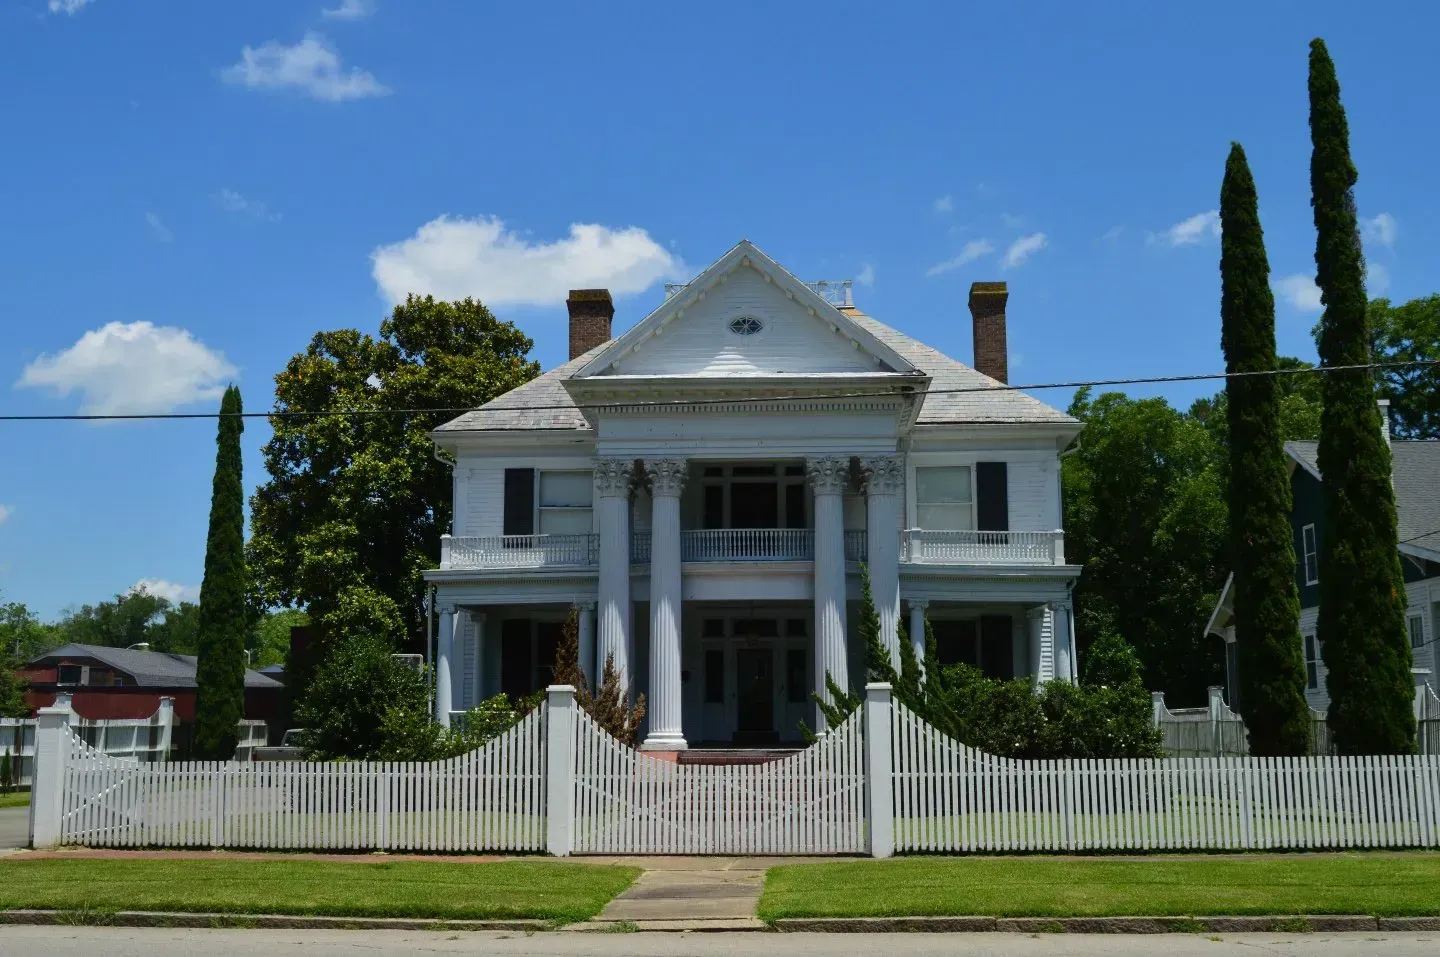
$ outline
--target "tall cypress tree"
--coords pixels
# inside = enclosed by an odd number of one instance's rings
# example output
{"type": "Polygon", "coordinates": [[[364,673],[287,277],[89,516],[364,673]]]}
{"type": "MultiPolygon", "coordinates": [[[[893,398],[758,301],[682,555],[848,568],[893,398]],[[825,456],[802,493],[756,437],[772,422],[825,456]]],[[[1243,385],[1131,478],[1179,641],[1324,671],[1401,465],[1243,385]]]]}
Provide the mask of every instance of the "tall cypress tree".
{"type": "Polygon", "coordinates": [[[243,718],[245,662],[244,653],[247,625],[246,595],[247,583],[244,558],[242,461],[240,440],[243,429],[242,404],[239,389],[231,385],[222,398],[204,574],[200,595],[195,746],[196,757],[205,760],[230,760],[237,744],[238,722],[243,718]]]}
{"type": "MultiPolygon", "coordinates": [[[[1322,384],[1323,407],[1317,460],[1323,477],[1325,525],[1319,552],[1319,612],[1317,631],[1328,671],[1327,686],[1331,700],[1328,723],[1337,750],[1347,754],[1414,753],[1417,730],[1412,710],[1412,657],[1405,629],[1405,591],[1399,558],[1390,453],[1376,401],[1375,377],[1370,370],[1326,372],[1322,384]]],[[[1309,74],[1312,203],[1317,236],[1317,280],[1324,306],[1318,349],[1322,367],[1365,364],[1371,360],[1363,261],[1353,191],[1358,176],[1348,148],[1348,127],[1333,63],[1322,39],[1310,45],[1309,74]]]]}
{"type": "MultiPolygon", "coordinates": [[[[1279,382],[1275,376],[1262,374],[1229,378],[1226,383],[1229,442],[1229,503],[1234,612],[1241,692],[1252,755],[1305,755],[1309,742],[1309,715],[1305,697],[1306,675],[1300,631],[1296,565],[1290,520],[1292,495],[1281,435],[1279,382]]],[[[1228,157],[1220,198],[1222,303],[1222,343],[1228,373],[1265,373],[1276,369],[1274,302],[1255,186],[1242,146],[1235,142],[1228,157]]]]}

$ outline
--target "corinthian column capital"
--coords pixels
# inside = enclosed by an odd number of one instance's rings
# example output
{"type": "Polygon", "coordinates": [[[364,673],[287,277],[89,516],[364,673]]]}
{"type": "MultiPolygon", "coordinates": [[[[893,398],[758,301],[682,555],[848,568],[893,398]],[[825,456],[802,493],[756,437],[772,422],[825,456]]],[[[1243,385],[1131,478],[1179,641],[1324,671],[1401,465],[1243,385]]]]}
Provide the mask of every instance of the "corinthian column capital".
{"type": "Polygon", "coordinates": [[[684,459],[656,459],[646,461],[646,472],[650,482],[652,497],[672,496],[676,497],[680,495],[688,475],[687,464],[684,459]]]}
{"type": "Polygon", "coordinates": [[[633,461],[621,458],[596,458],[593,463],[593,467],[597,491],[601,497],[619,497],[628,495],[632,479],[633,461]]]}
{"type": "Polygon", "coordinates": [[[863,458],[861,464],[864,472],[866,492],[870,494],[898,494],[903,490],[905,482],[905,469],[903,456],[897,455],[877,455],[863,458]]]}
{"type": "Polygon", "coordinates": [[[849,465],[848,460],[837,457],[808,458],[806,463],[809,480],[815,494],[843,494],[849,484],[849,465]]]}

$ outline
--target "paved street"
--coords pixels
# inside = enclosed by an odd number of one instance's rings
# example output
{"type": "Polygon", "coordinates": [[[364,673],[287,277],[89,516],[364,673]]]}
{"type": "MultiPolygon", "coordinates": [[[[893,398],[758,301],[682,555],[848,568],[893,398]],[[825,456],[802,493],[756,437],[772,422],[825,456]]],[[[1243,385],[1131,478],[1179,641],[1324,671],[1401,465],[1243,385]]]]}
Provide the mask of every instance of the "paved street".
{"type": "Polygon", "coordinates": [[[1228,955],[1312,955],[1316,957],[1405,957],[1440,953],[1440,934],[1231,935],[1219,941],[1200,935],[1132,936],[1094,935],[824,935],[759,933],[723,934],[645,934],[562,932],[526,936],[467,932],[186,930],[59,927],[9,927],[0,932],[6,957],[277,957],[303,953],[308,957],[334,957],[422,951],[439,953],[516,955],[674,957],[728,957],[732,955],[872,955],[880,952],[895,957],[935,957],[1021,955],[1165,955],[1169,957],[1224,957],[1228,955]]]}
{"type": "Polygon", "coordinates": [[[0,850],[22,847],[28,845],[28,829],[29,807],[18,807],[16,808],[0,808],[0,850]]]}

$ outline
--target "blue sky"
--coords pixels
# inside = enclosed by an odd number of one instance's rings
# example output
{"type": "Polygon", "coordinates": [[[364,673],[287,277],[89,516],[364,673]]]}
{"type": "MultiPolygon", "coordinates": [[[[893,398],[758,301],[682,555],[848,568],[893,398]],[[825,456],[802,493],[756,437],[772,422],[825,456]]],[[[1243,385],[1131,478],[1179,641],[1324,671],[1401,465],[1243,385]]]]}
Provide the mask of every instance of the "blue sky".
{"type": "MultiPolygon", "coordinates": [[[[0,410],[10,413],[210,409],[227,380],[241,384],[249,410],[269,408],[273,373],[320,328],[374,328],[404,289],[480,297],[532,335],[546,367],[565,358],[564,288],[602,284],[620,292],[616,325],[625,329],[659,301],[661,281],[699,269],[746,236],[805,279],[857,279],[856,303],[876,317],[968,361],[970,281],[1008,281],[1012,381],[1033,382],[1211,371],[1219,367],[1217,244],[1212,218],[1229,141],[1245,144],[1260,191],[1284,351],[1311,356],[1308,331],[1315,318],[1306,113],[1306,42],[1324,35],[1339,65],[1375,292],[1403,300],[1440,289],[1440,192],[1434,188],[1439,82],[1431,63],[1440,5],[1317,2],[1169,4],[492,4],[407,0],[9,0],[0,11],[0,250],[0,284],[7,294],[0,365],[0,410]]],[[[192,595],[200,580],[214,445],[211,421],[111,425],[0,422],[0,594],[48,617],[150,580],[166,593],[192,595]]],[[[247,483],[259,480],[263,422],[245,431],[247,483]]],[[[1182,404],[1210,387],[1164,390],[1182,404]]],[[[1041,393],[1062,408],[1068,393],[1041,393]]]]}

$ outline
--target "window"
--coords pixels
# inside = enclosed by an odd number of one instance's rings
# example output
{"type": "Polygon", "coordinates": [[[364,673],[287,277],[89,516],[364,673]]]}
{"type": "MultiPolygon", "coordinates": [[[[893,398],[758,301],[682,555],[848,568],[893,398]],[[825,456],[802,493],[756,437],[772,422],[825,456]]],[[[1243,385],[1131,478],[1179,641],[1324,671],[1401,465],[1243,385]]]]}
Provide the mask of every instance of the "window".
{"type": "Polygon", "coordinates": [[[1318,583],[1318,554],[1315,524],[1307,524],[1302,529],[1302,543],[1304,576],[1305,584],[1310,585],[1318,583]]]}
{"type": "Polygon", "coordinates": [[[723,703],[724,699],[725,678],[724,673],[724,654],[723,649],[706,649],[705,656],[704,695],[704,702],[708,704],[718,704],[723,703]]]}
{"type": "Polygon", "coordinates": [[[544,471],[539,473],[539,513],[538,530],[540,534],[561,535],[576,535],[589,534],[592,530],[591,514],[593,490],[593,473],[586,471],[544,471]]]}
{"type": "Polygon", "coordinates": [[[1318,671],[1319,657],[1317,653],[1317,640],[1313,634],[1305,634],[1304,642],[1307,688],[1311,690],[1318,689],[1318,671]]]}
{"type": "Polygon", "coordinates": [[[916,467],[915,472],[916,502],[916,519],[918,528],[932,530],[964,530],[974,528],[971,470],[968,466],[947,466],[943,467],[916,467]]]}
{"type": "Polygon", "coordinates": [[[1407,617],[1407,627],[1412,649],[1419,649],[1425,644],[1423,616],[1418,615],[1407,617]]]}
{"type": "Polygon", "coordinates": [[[742,336],[748,336],[760,332],[763,328],[763,323],[757,318],[750,316],[742,316],[734,319],[729,323],[729,328],[732,333],[742,336]]]}
{"type": "Polygon", "coordinates": [[[802,649],[788,649],[786,656],[786,699],[788,704],[804,704],[808,699],[808,684],[806,680],[806,652],[802,649]]]}
{"type": "Polygon", "coordinates": [[[57,669],[57,684],[62,685],[77,685],[81,684],[82,676],[82,666],[74,664],[60,664],[57,669]]]}

